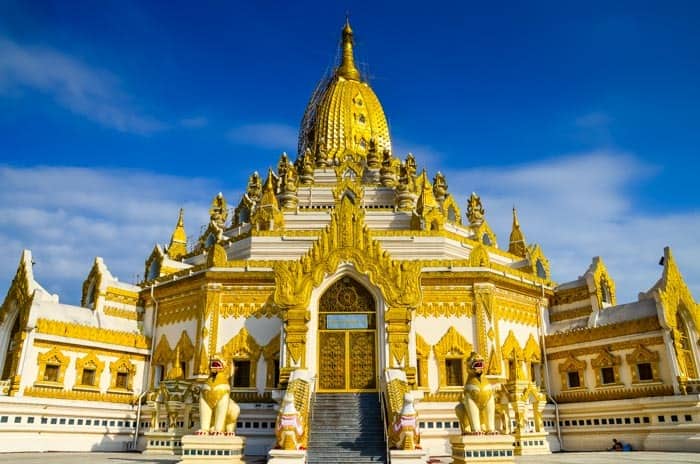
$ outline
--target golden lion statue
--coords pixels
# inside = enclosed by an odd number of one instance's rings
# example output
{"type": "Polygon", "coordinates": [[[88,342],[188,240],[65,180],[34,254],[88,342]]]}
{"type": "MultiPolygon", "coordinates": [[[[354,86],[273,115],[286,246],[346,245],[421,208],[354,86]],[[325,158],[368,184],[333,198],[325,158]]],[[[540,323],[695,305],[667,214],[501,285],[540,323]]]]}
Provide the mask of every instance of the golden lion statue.
{"type": "Polygon", "coordinates": [[[276,425],[276,435],[277,445],[284,450],[297,450],[304,446],[305,440],[305,430],[302,418],[295,406],[294,401],[294,395],[288,391],[284,397],[281,406],[276,425]]]}
{"type": "Polygon", "coordinates": [[[485,359],[473,351],[467,361],[467,370],[468,374],[463,393],[459,403],[454,410],[459,420],[461,430],[463,435],[470,433],[474,434],[487,433],[496,433],[495,426],[495,401],[493,388],[484,374],[485,359]]]}
{"type": "Polygon", "coordinates": [[[237,420],[241,409],[230,397],[230,388],[231,365],[223,360],[222,356],[216,355],[210,359],[209,368],[209,376],[206,381],[201,387],[199,403],[200,409],[200,429],[196,434],[216,434],[221,433],[234,434],[237,420]]]}

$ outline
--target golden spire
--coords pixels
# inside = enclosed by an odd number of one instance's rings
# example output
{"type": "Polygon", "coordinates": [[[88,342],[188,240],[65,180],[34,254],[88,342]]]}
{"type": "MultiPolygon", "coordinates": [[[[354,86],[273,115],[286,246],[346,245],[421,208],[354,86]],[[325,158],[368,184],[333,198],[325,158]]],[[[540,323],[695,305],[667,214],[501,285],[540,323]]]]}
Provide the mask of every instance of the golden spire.
{"type": "Polygon", "coordinates": [[[436,200],[434,195],[432,186],[428,178],[427,174],[425,170],[423,170],[420,176],[419,181],[422,185],[421,193],[418,202],[416,210],[420,213],[425,213],[434,209],[438,208],[438,204],[436,200]]]}
{"type": "Polygon", "coordinates": [[[510,235],[509,252],[515,255],[525,258],[527,254],[527,249],[525,241],[524,234],[522,233],[518,219],[517,212],[515,207],[513,207],[513,219],[512,230],[510,235]]]}
{"type": "Polygon", "coordinates": [[[347,79],[356,80],[361,80],[360,74],[354,63],[353,40],[353,32],[349,23],[349,18],[346,17],[346,22],[342,32],[342,60],[340,65],[337,69],[336,74],[347,79]]]}
{"type": "Polygon", "coordinates": [[[173,232],[168,250],[168,256],[172,259],[177,259],[187,253],[186,243],[187,245],[187,238],[184,226],[184,209],[180,207],[177,223],[173,232]]]}
{"type": "Polygon", "coordinates": [[[175,357],[172,368],[168,372],[166,376],[166,380],[170,380],[183,379],[184,377],[184,373],[180,365],[180,349],[178,345],[175,351],[175,357]]]}
{"type": "Polygon", "coordinates": [[[272,169],[268,169],[268,174],[267,178],[263,187],[263,191],[262,196],[260,202],[260,207],[272,207],[276,209],[278,208],[278,202],[276,197],[275,192],[273,181],[273,175],[272,169]]]}

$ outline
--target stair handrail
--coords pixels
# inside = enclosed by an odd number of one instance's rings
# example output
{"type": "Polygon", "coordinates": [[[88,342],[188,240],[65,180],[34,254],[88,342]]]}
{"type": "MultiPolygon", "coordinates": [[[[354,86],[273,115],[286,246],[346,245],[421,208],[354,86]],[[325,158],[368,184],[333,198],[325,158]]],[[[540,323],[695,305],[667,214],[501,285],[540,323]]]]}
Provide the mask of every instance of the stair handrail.
{"type": "Polygon", "coordinates": [[[380,380],[379,399],[380,407],[383,426],[382,429],[383,429],[385,449],[385,455],[388,463],[390,462],[389,445],[388,429],[389,425],[386,410],[386,405],[385,390],[386,384],[383,378],[380,380]]]}

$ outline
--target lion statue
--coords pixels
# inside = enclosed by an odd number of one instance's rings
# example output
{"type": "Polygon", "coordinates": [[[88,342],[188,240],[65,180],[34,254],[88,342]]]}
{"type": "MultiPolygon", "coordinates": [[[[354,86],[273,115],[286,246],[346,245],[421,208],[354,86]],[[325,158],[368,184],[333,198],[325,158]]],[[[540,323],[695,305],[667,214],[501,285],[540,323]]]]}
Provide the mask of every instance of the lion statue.
{"type": "Polygon", "coordinates": [[[287,392],[283,398],[276,424],[276,438],[279,448],[285,450],[299,450],[305,443],[305,430],[302,418],[295,406],[294,401],[294,396],[291,392],[287,392]]]}
{"type": "Polygon", "coordinates": [[[414,406],[414,400],[413,396],[410,392],[406,392],[404,396],[403,406],[399,414],[397,414],[390,427],[389,436],[389,441],[392,448],[404,450],[412,450],[416,449],[420,441],[419,429],[417,419],[417,413],[414,406]]]}
{"type": "Polygon", "coordinates": [[[484,358],[476,352],[472,352],[467,360],[467,370],[468,374],[461,399],[455,410],[460,423],[460,427],[463,435],[470,433],[474,434],[487,433],[496,433],[495,424],[495,414],[496,408],[493,388],[484,374],[485,366],[484,358]]]}
{"type": "Polygon", "coordinates": [[[200,408],[200,429],[196,434],[216,434],[221,433],[234,434],[237,420],[241,409],[230,397],[230,388],[231,365],[223,360],[223,356],[215,355],[209,361],[209,376],[206,381],[201,387],[199,404],[200,408]]]}

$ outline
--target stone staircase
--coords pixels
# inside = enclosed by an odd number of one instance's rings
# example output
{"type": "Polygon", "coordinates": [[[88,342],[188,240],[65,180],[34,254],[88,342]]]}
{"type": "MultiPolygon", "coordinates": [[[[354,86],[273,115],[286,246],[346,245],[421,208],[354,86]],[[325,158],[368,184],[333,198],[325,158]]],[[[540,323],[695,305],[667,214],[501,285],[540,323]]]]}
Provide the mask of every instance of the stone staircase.
{"type": "Polygon", "coordinates": [[[307,464],[341,463],[348,464],[375,463],[387,463],[384,435],[378,393],[359,393],[328,394],[318,393],[315,398],[308,445],[307,464]]]}

